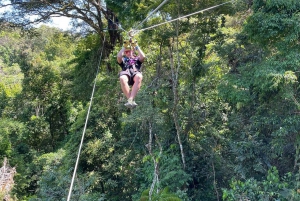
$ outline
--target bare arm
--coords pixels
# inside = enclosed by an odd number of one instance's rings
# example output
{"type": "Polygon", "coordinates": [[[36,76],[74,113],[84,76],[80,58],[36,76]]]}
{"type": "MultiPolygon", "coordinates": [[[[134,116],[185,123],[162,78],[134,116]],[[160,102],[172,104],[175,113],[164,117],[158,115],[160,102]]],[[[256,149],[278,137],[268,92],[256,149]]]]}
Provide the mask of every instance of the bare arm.
{"type": "Polygon", "coordinates": [[[141,47],[136,46],[138,47],[136,48],[138,52],[139,60],[139,61],[143,63],[145,58],[145,54],[144,53],[140,48],[141,47]]]}
{"type": "Polygon", "coordinates": [[[123,54],[125,50],[125,49],[123,46],[122,49],[118,52],[117,57],[117,61],[120,65],[122,62],[122,60],[123,54]]]}
{"type": "Polygon", "coordinates": [[[137,48],[137,49],[139,56],[140,63],[141,61],[143,63],[146,57],[144,52],[142,51],[140,47],[137,48]]]}

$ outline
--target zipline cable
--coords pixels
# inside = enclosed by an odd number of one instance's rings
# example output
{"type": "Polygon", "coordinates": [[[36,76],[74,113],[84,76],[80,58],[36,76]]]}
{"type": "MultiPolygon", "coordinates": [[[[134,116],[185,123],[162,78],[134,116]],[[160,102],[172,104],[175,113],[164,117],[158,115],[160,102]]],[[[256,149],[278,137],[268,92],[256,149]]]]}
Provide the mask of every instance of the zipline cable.
{"type": "Polygon", "coordinates": [[[171,20],[158,24],[142,29],[138,30],[133,30],[134,33],[140,32],[150,29],[166,24],[177,20],[191,16],[199,13],[214,9],[215,8],[222,6],[229,3],[233,2],[234,1],[230,1],[214,6],[198,11],[184,16],[176,18],[176,19],[171,20]]]}
{"type": "Polygon", "coordinates": [[[76,163],[75,166],[71,183],[68,195],[67,201],[70,201],[71,196],[74,182],[78,165],[81,151],[85,134],[87,126],[87,124],[91,108],[92,102],[94,95],[96,84],[97,79],[96,79],[99,72],[100,66],[101,61],[104,48],[105,38],[105,34],[104,36],[101,53],[99,59],[98,67],[95,80],[94,81],[93,89],[92,92],[90,100],[90,102],[88,110],[84,127],[82,135],[81,141],[78,152],[77,157],[76,163]]]}
{"type": "Polygon", "coordinates": [[[134,26],[136,27],[132,29],[134,30],[136,29],[143,24],[150,16],[154,14],[154,12],[155,12],[167,2],[169,0],[165,0],[154,10],[141,22],[136,26],[134,26]]]}

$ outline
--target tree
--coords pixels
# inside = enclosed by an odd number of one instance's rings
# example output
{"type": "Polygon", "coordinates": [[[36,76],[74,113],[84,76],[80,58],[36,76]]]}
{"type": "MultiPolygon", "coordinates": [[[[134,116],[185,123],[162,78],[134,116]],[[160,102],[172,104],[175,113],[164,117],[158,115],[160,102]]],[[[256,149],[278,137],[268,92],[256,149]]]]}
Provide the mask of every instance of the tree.
{"type": "Polygon", "coordinates": [[[256,200],[260,201],[267,200],[281,200],[285,201],[298,200],[300,195],[297,192],[297,187],[298,185],[293,182],[292,174],[288,173],[280,178],[278,171],[275,167],[271,167],[265,179],[261,181],[257,181],[256,179],[250,178],[243,182],[243,181],[232,179],[230,186],[231,190],[223,189],[223,197],[222,197],[224,201],[245,200],[256,200]]]}
{"type": "Polygon", "coordinates": [[[59,17],[64,16],[72,19],[76,30],[79,26],[82,33],[96,32],[103,41],[105,35],[104,30],[109,29],[110,40],[107,40],[105,44],[105,50],[104,54],[107,57],[115,45],[117,41],[121,42],[121,37],[120,32],[117,31],[119,26],[117,17],[110,8],[107,7],[104,1],[98,0],[70,1],[54,1],[50,0],[42,1],[30,1],[24,0],[16,1],[14,0],[10,1],[0,1],[0,8],[5,8],[8,10],[1,16],[0,21],[3,21],[7,23],[11,26],[18,26],[24,28],[28,28],[35,24],[51,21],[51,17],[59,17]]]}
{"type": "Polygon", "coordinates": [[[222,29],[226,40],[218,46],[218,52],[230,69],[223,77],[219,89],[220,97],[229,104],[231,111],[229,118],[229,131],[226,138],[230,139],[228,144],[231,148],[231,159],[235,159],[235,163],[232,167],[240,179],[252,177],[259,180],[267,175],[268,171],[272,166],[276,166],[281,176],[290,171],[298,175],[298,157],[295,153],[299,152],[299,140],[298,136],[299,120],[299,103],[299,91],[298,82],[299,56],[295,49],[299,49],[299,44],[291,42],[299,32],[298,28],[291,28],[299,22],[299,2],[293,1],[258,1],[253,1],[253,14],[248,13],[245,25],[241,27],[235,21],[228,19],[232,27],[222,29]],[[241,32],[236,32],[236,27],[243,28],[241,32]]]}

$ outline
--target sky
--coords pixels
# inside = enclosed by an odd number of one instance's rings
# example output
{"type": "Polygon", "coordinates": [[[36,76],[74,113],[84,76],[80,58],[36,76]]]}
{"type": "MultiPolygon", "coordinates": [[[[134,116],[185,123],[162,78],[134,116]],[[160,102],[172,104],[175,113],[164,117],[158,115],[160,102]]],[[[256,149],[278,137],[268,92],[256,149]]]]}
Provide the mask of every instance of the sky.
{"type": "Polygon", "coordinates": [[[54,21],[50,24],[47,24],[47,25],[52,27],[56,27],[64,31],[65,31],[71,28],[70,24],[69,26],[70,19],[66,17],[56,17],[51,19],[54,21]]]}
{"type": "MultiPolygon", "coordinates": [[[[70,19],[66,17],[56,17],[52,18],[53,22],[52,23],[48,23],[45,25],[52,27],[56,27],[64,31],[71,29],[71,26],[69,25],[70,19]]],[[[0,8],[0,15],[6,11],[10,9],[10,7],[6,7],[4,8],[0,8]]],[[[42,23],[36,26],[39,27],[41,25],[45,23],[42,23]]],[[[7,2],[2,2],[5,3],[7,2]]]]}

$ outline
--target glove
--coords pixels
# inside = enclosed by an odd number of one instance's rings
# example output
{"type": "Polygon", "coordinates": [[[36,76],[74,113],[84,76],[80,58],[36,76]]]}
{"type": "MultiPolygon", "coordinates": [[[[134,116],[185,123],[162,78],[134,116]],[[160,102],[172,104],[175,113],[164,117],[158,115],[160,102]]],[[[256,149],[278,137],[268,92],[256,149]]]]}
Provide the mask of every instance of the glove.
{"type": "Polygon", "coordinates": [[[138,44],[136,40],[132,42],[131,45],[136,51],[138,48],[138,44]]]}
{"type": "Polygon", "coordinates": [[[125,49],[131,49],[130,42],[128,41],[124,41],[123,46],[125,49]]]}

